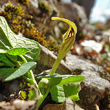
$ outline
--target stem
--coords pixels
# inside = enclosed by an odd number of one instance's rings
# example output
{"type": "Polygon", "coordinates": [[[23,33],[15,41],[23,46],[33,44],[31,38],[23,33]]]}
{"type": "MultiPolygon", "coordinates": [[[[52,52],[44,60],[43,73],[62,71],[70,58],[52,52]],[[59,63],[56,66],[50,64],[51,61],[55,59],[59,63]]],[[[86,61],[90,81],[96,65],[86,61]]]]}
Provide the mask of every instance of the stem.
{"type": "MultiPolygon", "coordinates": [[[[28,72],[28,77],[26,77],[24,76],[26,80],[31,84],[34,84],[38,91],[38,94],[39,94],[39,99],[36,105],[38,109],[44,100],[47,96],[49,92],[50,89],[47,90],[46,92],[45,95],[42,95],[39,89],[37,82],[36,82],[34,75],[31,69],[31,70],[28,72]],[[29,78],[28,78],[29,77],[29,78]]],[[[27,60],[21,55],[20,57],[21,57],[26,64],[27,60]]],[[[57,60],[57,64],[58,64],[58,62],[61,62],[57,60]]],[[[56,67],[57,68],[57,67],[56,67]]]]}
{"type": "Polygon", "coordinates": [[[36,105],[38,109],[42,103],[47,96],[49,92],[50,89],[48,89],[45,94],[46,95],[42,95],[42,93],[39,98],[40,98],[37,103],[36,105]]]}
{"type": "Polygon", "coordinates": [[[25,63],[27,63],[27,61],[23,55],[19,55],[22,59],[24,62],[25,63]]]}
{"type": "Polygon", "coordinates": [[[41,94],[40,90],[39,89],[38,85],[36,81],[33,73],[31,69],[29,72],[31,74],[29,74],[31,79],[32,79],[30,82],[30,83],[36,85],[34,86],[38,89],[38,93],[41,94]]]}
{"type": "MultiPolygon", "coordinates": [[[[38,85],[36,81],[32,70],[31,69],[28,73],[28,76],[27,74],[28,77],[25,77],[24,75],[25,80],[26,80],[31,84],[36,85],[34,86],[38,89],[38,93],[41,94],[40,90],[39,89],[38,85]]],[[[24,63],[27,63],[27,60],[23,57],[25,56],[20,55],[21,58],[23,59],[24,63]]]]}
{"type": "Polygon", "coordinates": [[[60,63],[61,59],[60,60],[57,56],[57,59],[54,64],[50,73],[50,75],[54,75],[54,74],[60,63]]]}

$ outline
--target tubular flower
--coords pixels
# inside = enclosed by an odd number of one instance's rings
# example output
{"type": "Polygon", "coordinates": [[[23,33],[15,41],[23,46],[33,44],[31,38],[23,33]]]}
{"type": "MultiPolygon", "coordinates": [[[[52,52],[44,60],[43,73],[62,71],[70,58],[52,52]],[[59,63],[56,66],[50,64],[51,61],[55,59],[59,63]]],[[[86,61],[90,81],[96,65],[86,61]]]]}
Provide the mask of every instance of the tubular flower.
{"type": "Polygon", "coordinates": [[[50,75],[53,75],[55,72],[60,63],[63,58],[71,48],[75,40],[75,37],[77,32],[77,28],[75,24],[69,20],[67,19],[56,17],[52,17],[52,20],[60,20],[68,24],[69,25],[69,29],[67,30],[63,36],[63,41],[61,46],[59,52],[58,56],[56,60],[50,73],[50,75]]]}

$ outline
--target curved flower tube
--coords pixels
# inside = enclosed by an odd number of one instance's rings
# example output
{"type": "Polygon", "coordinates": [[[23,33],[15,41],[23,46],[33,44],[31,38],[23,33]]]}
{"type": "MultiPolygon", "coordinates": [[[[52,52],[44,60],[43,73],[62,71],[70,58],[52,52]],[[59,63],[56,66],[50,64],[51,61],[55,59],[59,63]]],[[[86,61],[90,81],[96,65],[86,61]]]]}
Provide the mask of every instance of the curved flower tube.
{"type": "Polygon", "coordinates": [[[69,26],[69,28],[63,36],[63,41],[61,46],[59,52],[58,56],[56,60],[50,73],[50,75],[54,75],[55,72],[60,63],[63,58],[71,48],[75,40],[75,37],[77,32],[77,28],[75,24],[67,19],[56,17],[52,17],[52,20],[60,20],[68,24],[69,26]]]}

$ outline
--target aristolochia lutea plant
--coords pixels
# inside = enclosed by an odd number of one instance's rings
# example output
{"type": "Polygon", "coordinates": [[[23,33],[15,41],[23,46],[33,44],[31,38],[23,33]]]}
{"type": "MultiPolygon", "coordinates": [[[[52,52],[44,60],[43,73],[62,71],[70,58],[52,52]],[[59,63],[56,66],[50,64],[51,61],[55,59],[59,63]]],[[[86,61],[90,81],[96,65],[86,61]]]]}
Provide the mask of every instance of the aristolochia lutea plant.
{"type": "MultiPolygon", "coordinates": [[[[76,25],[72,22],[66,19],[57,17],[52,17],[52,20],[60,20],[68,24],[69,26],[69,28],[63,36],[63,41],[60,48],[58,56],[56,60],[50,73],[50,76],[54,75],[55,72],[60,63],[63,58],[71,48],[75,40],[76,32],[77,34],[77,29],[76,25]]],[[[44,92],[44,89],[43,89],[44,87],[46,91],[47,90],[49,90],[46,88],[49,88],[49,82],[50,83],[48,79],[42,78],[40,82],[39,83],[39,87],[42,92],[43,90],[42,95],[43,94],[47,94],[47,92],[44,92]],[[48,87],[46,86],[47,84],[48,86],[48,87]],[[45,84],[45,87],[44,86],[45,84]]],[[[45,99],[42,99],[46,96],[44,95],[45,96],[41,96],[40,100],[38,102],[38,107],[40,103],[45,99]],[[42,101],[40,101],[41,99],[42,101]]]]}

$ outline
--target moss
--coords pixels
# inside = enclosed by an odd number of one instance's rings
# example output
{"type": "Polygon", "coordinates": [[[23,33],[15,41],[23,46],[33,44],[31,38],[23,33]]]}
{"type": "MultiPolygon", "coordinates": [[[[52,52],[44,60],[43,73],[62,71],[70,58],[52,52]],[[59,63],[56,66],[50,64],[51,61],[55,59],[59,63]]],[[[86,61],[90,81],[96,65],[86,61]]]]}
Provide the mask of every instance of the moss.
{"type": "Polygon", "coordinates": [[[47,41],[46,40],[46,36],[45,36],[39,32],[35,26],[33,25],[35,24],[30,23],[32,22],[25,19],[25,14],[23,9],[21,9],[23,8],[19,6],[15,6],[11,5],[11,2],[8,3],[10,4],[4,7],[4,11],[2,11],[0,12],[0,16],[4,16],[6,19],[9,25],[13,32],[15,32],[17,35],[20,31],[25,37],[36,40],[38,42],[42,45],[53,51],[58,51],[59,48],[58,47],[60,46],[56,45],[56,42],[51,40],[47,41]]]}
{"type": "Polygon", "coordinates": [[[60,46],[55,44],[56,43],[55,39],[54,41],[50,39],[45,45],[49,50],[53,51],[57,51],[58,52],[60,46]]]}
{"type": "Polygon", "coordinates": [[[28,6],[30,2],[30,0],[19,0],[20,3],[24,5],[28,6]]]}
{"type": "Polygon", "coordinates": [[[40,10],[44,13],[51,15],[52,14],[52,10],[50,6],[47,2],[41,1],[39,1],[38,5],[40,10]]]}
{"type": "Polygon", "coordinates": [[[8,3],[10,4],[4,7],[4,11],[2,11],[0,12],[0,16],[4,16],[8,22],[9,25],[13,32],[14,30],[15,33],[19,33],[20,29],[21,31],[22,25],[21,27],[20,22],[21,20],[24,15],[24,10],[22,10],[22,7],[18,7],[14,6],[11,5],[11,2],[8,3]]]}
{"type": "Polygon", "coordinates": [[[22,30],[22,33],[25,37],[36,40],[37,41],[42,45],[43,45],[44,47],[47,42],[45,39],[47,38],[45,36],[41,34],[42,33],[38,31],[33,25],[30,21],[25,21],[24,19],[23,26],[24,26],[22,30]]]}

